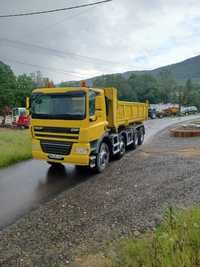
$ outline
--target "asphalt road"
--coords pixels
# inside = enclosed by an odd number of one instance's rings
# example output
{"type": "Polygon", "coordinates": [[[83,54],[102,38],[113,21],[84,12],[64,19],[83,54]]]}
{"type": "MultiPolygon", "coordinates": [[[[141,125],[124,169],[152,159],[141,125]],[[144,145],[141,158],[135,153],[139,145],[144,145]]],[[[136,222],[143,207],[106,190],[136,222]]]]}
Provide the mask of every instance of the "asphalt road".
{"type": "MultiPolygon", "coordinates": [[[[56,171],[44,162],[33,160],[29,160],[11,167],[0,170],[0,229],[2,229],[6,226],[13,223],[17,219],[26,213],[37,207],[41,204],[53,198],[62,192],[84,181],[84,180],[80,173],[77,173],[73,166],[67,165],[63,168],[56,171]]],[[[200,118],[199,116],[191,116],[189,117],[164,119],[158,120],[151,120],[146,123],[146,138],[145,142],[150,142],[151,138],[157,133],[167,127],[177,123],[192,119],[200,118]]]]}

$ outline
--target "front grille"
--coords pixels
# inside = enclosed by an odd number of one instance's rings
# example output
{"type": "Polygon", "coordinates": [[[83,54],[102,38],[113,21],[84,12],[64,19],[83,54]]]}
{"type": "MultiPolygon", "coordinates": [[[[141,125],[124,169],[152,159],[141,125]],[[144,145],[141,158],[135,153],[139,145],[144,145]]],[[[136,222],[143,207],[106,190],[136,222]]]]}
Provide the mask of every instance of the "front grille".
{"type": "Polygon", "coordinates": [[[56,135],[42,134],[35,134],[36,137],[49,138],[65,139],[74,139],[74,140],[78,139],[78,136],[66,136],[56,135]]]}
{"type": "Polygon", "coordinates": [[[61,134],[59,133],[66,134],[79,134],[80,130],[79,128],[69,128],[57,127],[53,127],[39,126],[35,126],[34,128],[35,132],[41,132],[39,133],[45,132],[56,133],[61,134]]]}
{"type": "Polygon", "coordinates": [[[65,155],[69,155],[71,151],[72,145],[72,143],[68,142],[51,141],[47,140],[41,140],[41,147],[43,151],[44,152],[48,154],[65,155]]]}

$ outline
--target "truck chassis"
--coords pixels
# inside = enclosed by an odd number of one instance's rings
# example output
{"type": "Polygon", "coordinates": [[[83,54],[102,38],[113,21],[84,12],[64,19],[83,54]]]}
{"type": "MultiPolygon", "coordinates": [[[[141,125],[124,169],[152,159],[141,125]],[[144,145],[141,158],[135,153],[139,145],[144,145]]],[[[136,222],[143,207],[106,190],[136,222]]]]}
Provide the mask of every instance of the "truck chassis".
{"type": "Polygon", "coordinates": [[[98,172],[102,172],[107,166],[111,158],[112,159],[121,159],[124,155],[127,149],[133,150],[137,148],[137,146],[142,145],[144,141],[145,132],[145,128],[143,124],[138,124],[140,125],[131,125],[125,128],[121,128],[118,133],[107,132],[104,137],[100,140],[92,144],[92,152],[90,158],[90,167],[98,172]],[[102,145],[103,147],[103,152],[102,149],[102,145]]]}

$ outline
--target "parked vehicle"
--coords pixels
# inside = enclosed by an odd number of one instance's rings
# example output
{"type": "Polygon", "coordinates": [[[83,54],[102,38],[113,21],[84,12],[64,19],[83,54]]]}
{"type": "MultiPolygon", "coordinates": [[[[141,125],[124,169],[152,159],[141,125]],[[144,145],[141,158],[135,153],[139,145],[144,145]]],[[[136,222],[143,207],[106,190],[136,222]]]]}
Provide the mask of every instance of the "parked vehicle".
{"type": "Polygon", "coordinates": [[[13,123],[13,120],[12,115],[6,115],[3,121],[3,126],[6,127],[12,127],[13,123]]]}
{"type": "Polygon", "coordinates": [[[170,107],[163,110],[164,112],[164,116],[168,117],[171,116],[177,116],[179,113],[179,107],[173,106],[170,107]]]}
{"type": "Polygon", "coordinates": [[[4,121],[4,117],[2,116],[0,116],[0,127],[3,126],[4,121]]]}
{"type": "MultiPolygon", "coordinates": [[[[78,167],[83,166],[87,166],[94,169],[98,172],[102,172],[107,166],[111,158],[115,158],[120,159],[125,153],[127,147],[134,149],[144,141],[145,129],[143,122],[148,119],[148,103],[137,103],[118,101],[117,96],[117,90],[113,88],[99,89],[88,88],[83,86],[79,88],[44,88],[34,90],[31,99],[31,106],[30,110],[31,114],[32,152],[34,158],[47,161],[50,165],[57,165],[63,163],[71,163],[78,167]]],[[[27,101],[27,108],[29,108],[29,101],[27,101]]]]}
{"type": "Polygon", "coordinates": [[[181,107],[181,114],[185,115],[194,114],[198,113],[198,110],[196,106],[191,106],[187,107],[181,107]]]}
{"type": "Polygon", "coordinates": [[[148,113],[149,113],[149,118],[154,119],[156,119],[157,115],[157,111],[156,107],[155,107],[152,105],[150,105],[148,113]]]}
{"type": "Polygon", "coordinates": [[[0,125],[4,127],[15,128],[28,128],[29,126],[29,116],[27,112],[26,108],[22,107],[17,107],[19,108],[14,108],[7,111],[7,113],[3,116],[1,117],[0,121],[0,125]]]}
{"type": "Polygon", "coordinates": [[[27,112],[26,108],[20,107],[16,108],[13,108],[12,111],[12,121],[13,127],[22,128],[28,128],[29,126],[29,116],[27,112]]]}
{"type": "Polygon", "coordinates": [[[154,104],[150,105],[150,106],[152,110],[156,110],[156,117],[159,118],[174,116],[177,116],[179,113],[179,105],[177,104],[166,103],[164,104],[165,103],[162,103],[158,104],[154,104]]]}

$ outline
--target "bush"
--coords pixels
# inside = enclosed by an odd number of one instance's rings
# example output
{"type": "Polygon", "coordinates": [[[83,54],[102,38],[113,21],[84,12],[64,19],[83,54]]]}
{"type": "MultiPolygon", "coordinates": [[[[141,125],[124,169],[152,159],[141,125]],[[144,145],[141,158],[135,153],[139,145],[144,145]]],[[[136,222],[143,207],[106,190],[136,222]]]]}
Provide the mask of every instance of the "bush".
{"type": "Polygon", "coordinates": [[[109,266],[116,267],[200,267],[200,207],[195,207],[189,210],[179,211],[174,211],[173,209],[169,209],[166,214],[163,222],[160,227],[158,227],[156,231],[152,233],[146,233],[138,239],[131,239],[122,241],[116,251],[116,255],[109,266]]]}

